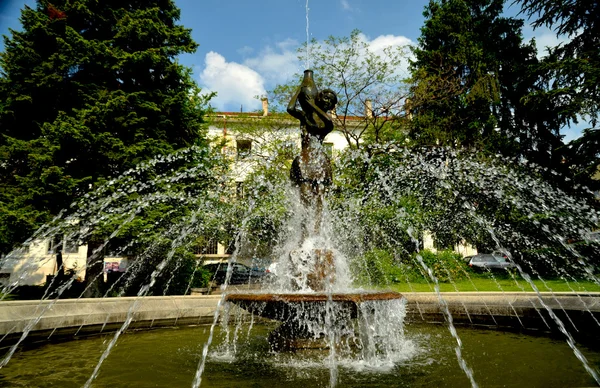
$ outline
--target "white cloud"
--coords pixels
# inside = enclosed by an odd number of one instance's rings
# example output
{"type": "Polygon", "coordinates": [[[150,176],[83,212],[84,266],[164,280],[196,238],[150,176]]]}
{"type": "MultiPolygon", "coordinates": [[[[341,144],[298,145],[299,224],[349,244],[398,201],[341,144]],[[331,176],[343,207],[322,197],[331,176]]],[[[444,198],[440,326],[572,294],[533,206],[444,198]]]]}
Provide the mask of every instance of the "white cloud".
{"type": "Polygon", "coordinates": [[[285,82],[290,79],[293,74],[299,72],[300,68],[300,63],[297,57],[296,48],[300,45],[296,40],[288,39],[278,43],[273,47],[267,46],[255,57],[246,59],[244,62],[245,65],[259,72],[270,85],[285,82]]]}
{"type": "Polygon", "coordinates": [[[254,97],[266,94],[263,77],[259,73],[244,65],[233,62],[227,62],[223,56],[215,52],[206,53],[205,63],[205,67],[200,76],[200,82],[204,90],[217,91],[217,96],[210,102],[218,110],[232,109],[232,105],[236,109],[242,104],[245,111],[260,109],[261,103],[254,97]]]}
{"type": "MultiPolygon", "coordinates": [[[[272,45],[264,47],[253,56],[245,59],[242,63],[228,62],[220,53],[212,52],[206,54],[204,68],[200,74],[200,84],[205,91],[214,91],[218,94],[210,103],[218,110],[238,110],[242,104],[245,112],[260,109],[260,101],[254,97],[266,94],[266,90],[289,81],[294,74],[301,73],[306,64],[298,59],[297,49],[301,44],[295,40],[288,39],[272,45]]],[[[408,38],[402,36],[388,35],[382,35],[372,39],[361,33],[360,39],[367,43],[371,51],[381,55],[386,47],[403,47],[412,43],[408,38]]],[[[239,53],[250,54],[254,52],[250,47],[243,47],[239,53]]],[[[399,73],[406,72],[407,62],[402,69],[398,69],[399,73]]]]}
{"type": "MultiPolygon", "coordinates": [[[[301,73],[306,66],[305,62],[298,59],[298,54],[297,49],[301,44],[297,41],[292,39],[288,39],[278,43],[273,46],[267,46],[260,51],[257,56],[245,60],[243,64],[261,74],[266,83],[269,87],[273,87],[277,84],[284,83],[290,80],[294,74],[301,73]]],[[[404,36],[386,35],[380,35],[372,40],[362,33],[358,37],[368,45],[370,51],[381,56],[384,50],[389,47],[405,47],[413,42],[404,36]]],[[[402,72],[407,69],[401,69],[402,72]]]]}
{"type": "Polygon", "coordinates": [[[370,41],[364,34],[360,34],[361,39],[365,41],[369,45],[369,49],[373,52],[377,54],[382,54],[384,49],[391,47],[403,47],[409,45],[413,43],[410,39],[403,36],[387,35],[381,35],[370,41]]]}
{"type": "Polygon", "coordinates": [[[388,48],[399,48],[403,49],[405,57],[400,68],[396,69],[395,74],[404,76],[408,76],[408,60],[412,57],[412,52],[408,50],[408,46],[414,44],[409,38],[403,36],[389,35],[381,35],[371,40],[369,37],[361,33],[358,37],[367,44],[370,51],[373,53],[384,57],[384,50],[388,48]]]}
{"type": "Polygon", "coordinates": [[[245,56],[251,55],[254,51],[255,50],[251,47],[249,46],[245,46],[237,50],[237,51],[240,55],[245,56]]]}
{"type": "Polygon", "coordinates": [[[341,0],[341,5],[343,9],[348,11],[352,10],[352,8],[347,0],[341,0]]]}

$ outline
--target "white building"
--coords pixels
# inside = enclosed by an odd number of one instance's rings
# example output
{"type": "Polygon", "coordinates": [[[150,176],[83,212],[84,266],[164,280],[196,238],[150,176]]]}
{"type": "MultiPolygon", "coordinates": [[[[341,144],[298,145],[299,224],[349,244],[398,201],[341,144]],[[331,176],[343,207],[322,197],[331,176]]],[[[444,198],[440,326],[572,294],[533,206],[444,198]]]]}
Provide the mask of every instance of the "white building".
{"type": "Polygon", "coordinates": [[[62,251],[63,265],[66,272],[70,270],[74,272],[76,277],[84,278],[87,253],[87,246],[78,246],[67,241],[58,241],[57,240],[36,240],[25,246],[15,255],[6,257],[1,270],[2,282],[6,284],[16,282],[20,285],[44,285],[48,275],[54,275],[58,272],[56,255],[60,244],[62,251]]]}

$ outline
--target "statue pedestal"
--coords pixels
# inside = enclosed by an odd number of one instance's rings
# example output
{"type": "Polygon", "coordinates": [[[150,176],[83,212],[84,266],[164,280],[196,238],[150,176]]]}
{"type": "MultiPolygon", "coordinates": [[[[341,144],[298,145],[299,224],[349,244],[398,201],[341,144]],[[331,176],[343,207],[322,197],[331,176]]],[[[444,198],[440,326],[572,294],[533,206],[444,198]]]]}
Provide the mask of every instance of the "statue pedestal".
{"type": "MultiPolygon", "coordinates": [[[[372,291],[368,292],[338,293],[317,292],[311,293],[232,293],[225,296],[225,301],[234,303],[249,312],[262,317],[283,322],[278,328],[269,334],[269,342],[273,350],[324,349],[330,347],[329,334],[334,334],[338,340],[348,335],[356,337],[360,332],[355,334],[357,319],[360,325],[365,316],[371,316],[375,310],[387,311],[399,309],[397,302],[405,303],[403,296],[399,293],[387,291],[372,291]]],[[[344,341],[337,341],[337,345],[344,341]]]]}
{"type": "Polygon", "coordinates": [[[328,287],[326,286],[333,284],[335,280],[335,271],[333,254],[332,250],[326,249],[320,249],[304,250],[298,249],[290,252],[290,258],[294,268],[295,276],[302,279],[302,272],[301,267],[305,272],[308,268],[306,279],[306,285],[313,291],[325,291],[328,287]]]}

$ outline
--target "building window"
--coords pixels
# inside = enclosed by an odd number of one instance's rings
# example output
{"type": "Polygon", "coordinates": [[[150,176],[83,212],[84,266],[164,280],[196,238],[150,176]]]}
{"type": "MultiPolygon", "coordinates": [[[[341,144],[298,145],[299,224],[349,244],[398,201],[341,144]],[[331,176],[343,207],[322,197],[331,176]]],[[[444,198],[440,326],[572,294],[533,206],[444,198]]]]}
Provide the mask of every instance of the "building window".
{"type": "Polygon", "coordinates": [[[65,245],[65,253],[70,254],[74,253],[78,253],[78,251],[79,245],[77,240],[71,239],[67,239],[65,245]]]}
{"type": "Polygon", "coordinates": [[[251,152],[252,145],[252,141],[248,140],[238,139],[237,141],[236,139],[237,154],[237,158],[240,159],[244,159],[250,156],[251,152]]]}
{"type": "Polygon", "coordinates": [[[53,236],[48,242],[48,248],[47,250],[48,254],[55,254],[60,250],[62,250],[63,246],[63,241],[62,236],[53,236]]]}
{"type": "Polygon", "coordinates": [[[215,240],[211,240],[206,243],[207,244],[200,245],[195,247],[194,253],[200,255],[213,255],[218,254],[218,242],[215,240]]]}

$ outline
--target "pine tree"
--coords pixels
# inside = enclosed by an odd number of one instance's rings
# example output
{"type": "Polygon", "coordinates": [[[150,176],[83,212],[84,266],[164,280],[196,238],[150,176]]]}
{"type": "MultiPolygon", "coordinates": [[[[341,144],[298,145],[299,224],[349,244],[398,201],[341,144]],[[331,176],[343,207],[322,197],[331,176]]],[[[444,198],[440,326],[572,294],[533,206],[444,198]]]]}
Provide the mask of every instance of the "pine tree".
{"type": "Polygon", "coordinates": [[[483,55],[477,33],[473,28],[473,10],[466,1],[456,0],[432,1],[425,8],[424,15],[426,19],[419,40],[419,46],[413,49],[415,59],[411,64],[413,86],[411,91],[410,108],[412,117],[411,136],[422,144],[460,145],[469,146],[479,144],[484,133],[492,132],[495,124],[489,108],[498,97],[497,79],[490,76],[489,64],[484,61],[483,55]]]}
{"type": "Polygon", "coordinates": [[[518,0],[522,7],[524,13],[532,19],[534,28],[545,26],[552,29],[558,36],[566,37],[566,41],[550,49],[548,54],[539,65],[540,78],[546,87],[531,95],[530,100],[548,100],[555,106],[555,110],[560,112],[559,119],[563,125],[577,122],[583,117],[591,124],[592,128],[586,128],[580,138],[568,143],[569,152],[566,163],[578,180],[597,189],[600,184],[590,178],[597,174],[600,163],[600,129],[598,125],[600,113],[600,4],[597,0],[518,0]]]}
{"type": "Polygon", "coordinates": [[[411,135],[422,144],[460,145],[511,155],[524,155],[545,166],[556,166],[561,160],[558,151],[562,145],[559,133],[560,124],[547,102],[540,100],[528,102],[524,98],[539,89],[535,43],[523,43],[522,31],[523,21],[518,19],[502,17],[503,0],[431,0],[424,13],[426,19],[412,65],[413,83],[410,105],[413,117],[411,135]]]}
{"type": "Polygon", "coordinates": [[[0,251],[6,251],[29,235],[33,229],[93,187],[148,158],[203,141],[202,118],[206,101],[191,78],[191,71],[177,62],[177,55],[195,51],[197,44],[192,40],[190,30],[176,24],[181,13],[171,0],[105,0],[55,0],[52,4],[45,0],[39,0],[35,9],[27,7],[21,13],[22,31],[11,31],[11,37],[5,37],[5,50],[0,56],[2,75],[0,79],[0,218],[0,251]]]}

